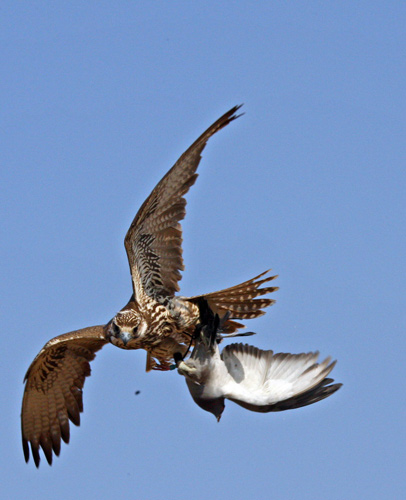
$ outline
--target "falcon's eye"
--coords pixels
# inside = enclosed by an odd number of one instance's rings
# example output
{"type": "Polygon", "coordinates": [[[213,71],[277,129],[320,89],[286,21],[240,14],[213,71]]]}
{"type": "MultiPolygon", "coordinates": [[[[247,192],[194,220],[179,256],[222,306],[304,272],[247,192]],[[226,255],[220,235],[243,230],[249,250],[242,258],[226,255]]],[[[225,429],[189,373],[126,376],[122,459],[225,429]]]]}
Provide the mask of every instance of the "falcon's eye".
{"type": "Polygon", "coordinates": [[[120,333],[120,329],[117,324],[113,322],[112,324],[112,328],[115,335],[119,335],[120,333]]]}
{"type": "Polygon", "coordinates": [[[135,336],[137,333],[138,327],[134,327],[132,330],[132,332],[135,336]]]}

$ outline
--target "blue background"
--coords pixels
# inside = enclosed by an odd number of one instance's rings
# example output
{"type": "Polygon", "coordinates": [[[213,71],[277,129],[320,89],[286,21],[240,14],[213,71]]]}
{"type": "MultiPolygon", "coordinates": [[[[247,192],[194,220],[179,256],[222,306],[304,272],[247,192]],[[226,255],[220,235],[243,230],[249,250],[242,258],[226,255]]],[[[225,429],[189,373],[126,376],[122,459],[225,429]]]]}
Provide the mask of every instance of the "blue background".
{"type": "Polygon", "coordinates": [[[4,498],[79,499],[85,498],[190,499],[401,499],[404,493],[405,351],[405,40],[406,6],[401,2],[147,1],[1,2],[1,54],[1,284],[2,351],[1,360],[1,487],[4,498]],[[85,386],[82,426],[72,430],[71,442],[49,468],[44,459],[39,470],[22,459],[19,417],[24,373],[43,344],[52,337],[77,328],[107,322],[126,301],[132,289],[122,240],[136,211],[159,179],[199,134],[230,107],[243,102],[245,114],[210,140],[199,169],[200,177],[188,195],[187,217],[183,225],[185,270],[180,290],[183,295],[207,292],[239,283],[270,267],[279,275],[277,301],[265,316],[246,325],[259,333],[249,340],[259,347],[295,353],[317,349],[339,360],[332,375],[345,386],[331,398],[310,407],[278,414],[255,414],[229,403],[220,423],[193,404],[182,379],[174,372],[145,374],[145,352],[129,352],[107,345],[97,356],[85,386]]]}

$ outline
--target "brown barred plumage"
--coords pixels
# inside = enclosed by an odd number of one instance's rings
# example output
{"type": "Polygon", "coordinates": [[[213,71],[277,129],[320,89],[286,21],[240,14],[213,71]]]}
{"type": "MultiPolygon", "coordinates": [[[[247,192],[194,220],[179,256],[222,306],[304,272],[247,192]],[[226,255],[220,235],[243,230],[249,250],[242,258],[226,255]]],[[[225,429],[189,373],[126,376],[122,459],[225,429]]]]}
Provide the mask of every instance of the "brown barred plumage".
{"type": "MultiPolygon", "coordinates": [[[[184,196],[196,180],[201,154],[209,138],[238,117],[237,112],[240,106],[236,106],[222,116],[201,135],[180,158],[156,186],[139,210],[124,239],[133,283],[133,294],[127,305],[105,326],[87,328],[57,337],[48,342],[35,359],[27,373],[22,410],[22,430],[24,454],[28,462],[30,442],[35,464],[40,465],[39,447],[42,447],[48,462],[52,463],[52,453],[59,454],[61,438],[67,443],[69,439],[69,420],[79,426],[79,415],[82,410],[82,390],[85,378],[90,374],[89,362],[94,358],[94,353],[108,342],[124,349],[144,349],[148,352],[147,369],[168,369],[175,353],[184,354],[191,343],[192,334],[199,319],[199,311],[196,302],[199,296],[189,298],[175,296],[184,266],[182,256],[182,232],[180,221],[184,218],[186,202],[184,196]]],[[[276,291],[278,287],[262,286],[276,277],[262,275],[227,289],[204,295],[211,308],[220,315],[231,314],[223,329],[223,334],[231,333],[244,326],[234,320],[243,320],[257,317],[265,313],[262,309],[272,304],[274,300],[258,297],[276,291]]]]}

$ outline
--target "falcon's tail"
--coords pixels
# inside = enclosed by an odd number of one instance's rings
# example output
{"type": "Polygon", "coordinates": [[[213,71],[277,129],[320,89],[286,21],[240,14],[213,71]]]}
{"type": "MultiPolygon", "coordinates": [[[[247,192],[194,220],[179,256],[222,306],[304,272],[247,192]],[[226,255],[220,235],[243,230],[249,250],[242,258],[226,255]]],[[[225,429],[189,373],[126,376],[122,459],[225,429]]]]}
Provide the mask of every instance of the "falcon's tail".
{"type": "Polygon", "coordinates": [[[195,303],[202,297],[206,300],[211,310],[221,318],[229,311],[231,319],[226,322],[222,328],[222,333],[231,333],[245,326],[237,322],[230,320],[233,319],[242,320],[256,318],[266,313],[262,309],[273,304],[275,300],[267,298],[256,298],[278,290],[279,287],[268,287],[259,288],[264,284],[276,278],[278,275],[263,277],[270,271],[268,270],[259,275],[238,285],[219,291],[189,298],[187,299],[195,303]]]}

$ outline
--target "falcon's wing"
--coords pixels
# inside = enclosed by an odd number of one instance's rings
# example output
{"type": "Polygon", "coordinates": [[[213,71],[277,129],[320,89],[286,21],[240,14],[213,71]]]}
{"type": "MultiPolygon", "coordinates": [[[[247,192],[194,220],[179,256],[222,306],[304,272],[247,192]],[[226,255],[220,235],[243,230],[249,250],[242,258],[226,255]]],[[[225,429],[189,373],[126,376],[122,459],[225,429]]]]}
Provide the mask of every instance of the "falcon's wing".
{"type": "Polygon", "coordinates": [[[237,117],[236,113],[240,106],[236,106],[226,113],[207,129],[178,160],[165,176],[160,181],[140,208],[125,237],[125,246],[128,258],[137,301],[142,302],[144,293],[151,295],[158,293],[172,295],[179,290],[178,282],[181,278],[180,271],[184,269],[182,255],[182,231],[179,223],[185,216],[186,201],[184,196],[195,181],[197,177],[196,171],[200,161],[202,152],[209,138],[219,130],[224,127],[237,117]]]}
{"type": "Polygon", "coordinates": [[[21,416],[22,434],[22,441],[25,459],[28,463],[30,453],[28,443],[30,443],[34,462],[38,468],[40,461],[39,448],[41,447],[49,464],[52,464],[52,451],[58,456],[60,452],[61,437],[67,444],[69,440],[69,419],[76,425],[80,425],[80,414],[83,410],[82,389],[86,378],[91,372],[89,362],[95,358],[95,352],[102,348],[107,342],[103,326],[93,326],[61,335],[49,341],[39,353],[28,370],[24,380],[26,384],[23,399],[21,416]]]}
{"type": "Polygon", "coordinates": [[[329,385],[334,381],[326,377],[335,366],[335,362],[330,363],[330,357],[321,363],[317,363],[318,352],[303,354],[289,354],[281,353],[275,354],[271,351],[264,351],[252,346],[240,344],[233,344],[225,347],[222,353],[222,357],[229,373],[234,381],[225,388],[224,396],[249,410],[260,412],[280,411],[299,407],[314,403],[329,396],[340,388],[342,384],[329,385]]]}

